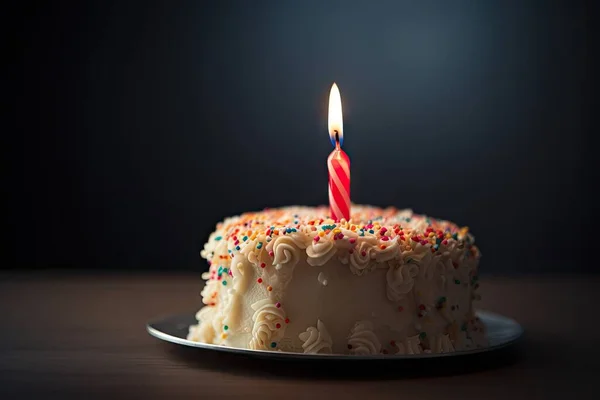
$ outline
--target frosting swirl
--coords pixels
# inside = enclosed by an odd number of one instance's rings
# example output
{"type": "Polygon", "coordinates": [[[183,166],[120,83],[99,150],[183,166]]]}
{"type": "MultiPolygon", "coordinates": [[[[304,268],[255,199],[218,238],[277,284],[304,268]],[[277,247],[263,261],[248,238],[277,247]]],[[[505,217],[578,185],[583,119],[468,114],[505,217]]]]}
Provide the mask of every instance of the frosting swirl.
{"type": "Polygon", "coordinates": [[[332,350],[332,340],[324,324],[319,320],[317,320],[317,327],[309,327],[306,332],[299,333],[299,339],[304,342],[302,346],[304,354],[315,354],[319,353],[324,354],[331,354],[332,350]]]}
{"type": "Polygon", "coordinates": [[[413,355],[422,353],[420,344],[420,340],[419,335],[414,335],[416,336],[408,337],[401,341],[396,341],[396,346],[398,349],[397,355],[413,355]]]}
{"type": "Polygon", "coordinates": [[[414,278],[419,274],[419,267],[414,264],[407,264],[397,267],[391,265],[386,275],[387,284],[386,289],[386,293],[389,300],[394,301],[399,301],[405,298],[407,294],[411,291],[414,285],[414,278]]]}
{"type": "Polygon", "coordinates": [[[358,321],[352,329],[347,343],[351,346],[350,353],[354,355],[371,355],[378,354],[381,349],[381,345],[377,337],[373,331],[373,325],[368,321],[358,321]]]}
{"type": "Polygon", "coordinates": [[[248,346],[250,349],[259,350],[267,350],[272,348],[271,344],[282,338],[284,333],[285,319],[285,314],[281,307],[277,307],[272,303],[270,299],[264,299],[254,303],[251,307],[255,311],[252,317],[253,322],[252,337],[248,346]]]}
{"type": "Polygon", "coordinates": [[[306,250],[308,256],[307,263],[312,266],[322,266],[333,257],[337,250],[335,246],[333,241],[324,240],[317,242],[313,242],[306,250]]]}
{"type": "Polygon", "coordinates": [[[296,240],[288,235],[286,236],[281,236],[268,244],[267,249],[274,253],[273,264],[277,269],[281,269],[283,267],[288,267],[293,268],[298,262],[300,258],[300,249],[304,249],[306,246],[300,241],[296,240]]]}
{"type": "Polygon", "coordinates": [[[372,260],[375,252],[374,247],[370,242],[365,240],[360,242],[356,247],[352,253],[349,258],[349,264],[351,272],[357,275],[361,275],[367,272],[372,271],[376,264],[372,260]]]}

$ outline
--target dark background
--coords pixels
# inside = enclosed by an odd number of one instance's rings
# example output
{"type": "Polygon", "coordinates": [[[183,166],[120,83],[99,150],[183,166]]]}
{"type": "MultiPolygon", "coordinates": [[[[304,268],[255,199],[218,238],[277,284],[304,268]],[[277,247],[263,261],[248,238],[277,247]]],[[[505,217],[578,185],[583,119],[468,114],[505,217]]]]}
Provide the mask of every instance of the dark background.
{"type": "Polygon", "coordinates": [[[7,212],[11,241],[5,244],[3,268],[63,268],[204,270],[198,253],[217,221],[225,216],[268,206],[327,203],[326,157],[332,149],[327,134],[327,100],[331,83],[339,83],[344,108],[345,148],[352,161],[352,197],[354,202],[405,207],[470,226],[483,252],[482,270],[493,273],[590,272],[597,268],[593,261],[596,211],[592,197],[596,181],[591,118],[591,1],[323,1],[23,2],[9,11],[11,48],[15,55],[8,65],[10,81],[16,92],[7,102],[16,106],[8,150],[7,212]]]}

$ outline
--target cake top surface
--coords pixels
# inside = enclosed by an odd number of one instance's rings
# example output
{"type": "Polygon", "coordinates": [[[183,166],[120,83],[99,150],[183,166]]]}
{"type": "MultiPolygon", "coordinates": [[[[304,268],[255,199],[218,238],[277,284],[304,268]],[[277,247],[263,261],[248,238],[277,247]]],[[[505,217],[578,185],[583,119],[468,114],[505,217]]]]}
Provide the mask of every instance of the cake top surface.
{"type": "Polygon", "coordinates": [[[230,253],[240,250],[251,242],[258,249],[281,236],[289,236],[303,239],[315,245],[344,241],[353,244],[357,241],[367,242],[381,250],[391,246],[400,246],[400,251],[407,251],[426,246],[435,252],[457,243],[464,243],[469,246],[474,243],[474,238],[468,231],[468,227],[460,227],[452,222],[414,213],[411,209],[383,208],[367,205],[352,205],[350,221],[335,221],[329,217],[329,208],[324,206],[313,207],[303,206],[290,206],[245,213],[238,216],[229,217],[217,224],[216,230],[211,234],[208,244],[209,250],[218,243],[226,242],[230,253]]]}

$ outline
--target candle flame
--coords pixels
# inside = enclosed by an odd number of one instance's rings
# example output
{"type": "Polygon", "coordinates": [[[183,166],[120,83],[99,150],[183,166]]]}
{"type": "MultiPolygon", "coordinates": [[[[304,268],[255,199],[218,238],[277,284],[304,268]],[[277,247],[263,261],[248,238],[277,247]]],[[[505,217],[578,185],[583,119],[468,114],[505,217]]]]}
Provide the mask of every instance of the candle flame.
{"type": "Polygon", "coordinates": [[[333,83],[330,92],[329,101],[328,128],[331,141],[335,147],[338,141],[340,146],[343,144],[343,126],[342,105],[340,92],[336,83],[333,83]]]}

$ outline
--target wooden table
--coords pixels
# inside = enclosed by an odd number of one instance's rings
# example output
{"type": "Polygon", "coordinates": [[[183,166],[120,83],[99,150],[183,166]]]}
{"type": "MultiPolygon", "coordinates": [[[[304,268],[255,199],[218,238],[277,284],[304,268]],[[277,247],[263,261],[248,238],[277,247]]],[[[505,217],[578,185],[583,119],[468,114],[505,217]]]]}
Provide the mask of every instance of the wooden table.
{"type": "Polygon", "coordinates": [[[364,363],[360,362],[330,363],[260,360],[237,355],[224,354],[166,344],[148,335],[145,330],[146,321],[162,315],[195,310],[200,304],[200,275],[121,274],[44,272],[35,274],[2,274],[0,281],[0,398],[118,398],[245,397],[266,399],[275,398],[337,398],[460,399],[564,398],[577,400],[597,397],[600,378],[600,346],[597,328],[600,277],[554,277],[482,278],[482,307],[519,320],[526,329],[526,338],[515,349],[484,357],[448,358],[445,362],[405,364],[396,362],[364,363]]]}

